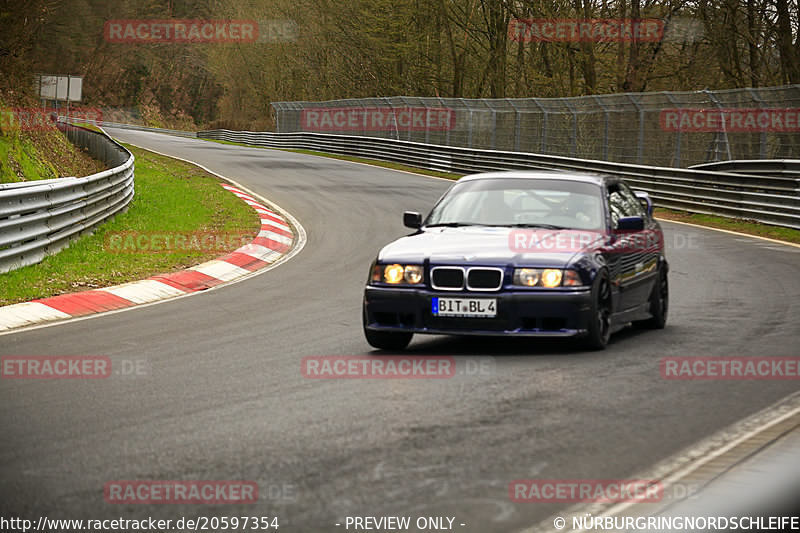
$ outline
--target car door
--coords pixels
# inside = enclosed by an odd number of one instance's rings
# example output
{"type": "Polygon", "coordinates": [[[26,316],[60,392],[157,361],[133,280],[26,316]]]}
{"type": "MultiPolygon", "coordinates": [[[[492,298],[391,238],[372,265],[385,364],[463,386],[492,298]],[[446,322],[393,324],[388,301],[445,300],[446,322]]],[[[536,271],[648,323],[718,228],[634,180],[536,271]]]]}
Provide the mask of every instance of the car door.
{"type": "Polygon", "coordinates": [[[663,235],[657,223],[648,212],[647,208],[626,183],[621,182],[622,193],[634,209],[645,221],[644,230],[637,235],[634,245],[639,254],[637,265],[639,265],[635,285],[632,289],[631,298],[641,304],[648,303],[653,287],[658,278],[658,269],[663,251],[663,235]]]}
{"type": "Polygon", "coordinates": [[[611,249],[616,268],[612,275],[612,281],[617,285],[619,292],[619,310],[625,310],[637,307],[648,300],[655,274],[655,264],[648,240],[648,217],[645,209],[629,188],[622,182],[610,183],[607,189],[609,209],[614,236],[613,244],[611,249]],[[618,222],[621,217],[641,216],[645,221],[645,231],[618,231],[618,222]]]}

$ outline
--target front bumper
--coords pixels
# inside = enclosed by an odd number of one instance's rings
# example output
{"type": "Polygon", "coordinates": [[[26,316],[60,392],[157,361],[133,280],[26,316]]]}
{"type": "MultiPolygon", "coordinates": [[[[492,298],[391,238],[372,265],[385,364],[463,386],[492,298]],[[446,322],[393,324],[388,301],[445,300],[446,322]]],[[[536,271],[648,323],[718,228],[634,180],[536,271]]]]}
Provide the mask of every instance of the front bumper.
{"type": "Polygon", "coordinates": [[[568,290],[516,291],[503,290],[491,293],[449,292],[435,291],[424,288],[398,288],[366,286],[364,300],[364,325],[367,329],[379,331],[401,331],[426,334],[480,335],[555,337],[572,337],[586,334],[591,316],[591,289],[585,288],[568,290]],[[431,313],[431,297],[450,297],[497,298],[497,316],[492,318],[437,317],[431,313]]]}

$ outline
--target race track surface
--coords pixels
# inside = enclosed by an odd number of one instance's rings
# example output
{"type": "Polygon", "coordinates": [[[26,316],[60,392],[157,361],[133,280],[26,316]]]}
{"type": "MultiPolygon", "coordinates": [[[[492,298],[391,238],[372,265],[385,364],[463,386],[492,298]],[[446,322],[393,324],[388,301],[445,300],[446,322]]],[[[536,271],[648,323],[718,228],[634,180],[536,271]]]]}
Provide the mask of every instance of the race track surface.
{"type": "Polygon", "coordinates": [[[450,182],[320,157],[124,130],[109,130],[122,141],[196,161],[277,203],[297,218],[309,234],[305,250],[283,265],[240,283],[166,303],[0,337],[0,355],[108,355],[114,361],[145,361],[147,375],[94,380],[3,380],[0,384],[0,514],[7,516],[69,518],[239,516],[279,516],[282,531],[342,531],[345,516],[456,516],[457,532],[514,532],[548,517],[567,504],[512,503],[507,488],[511,479],[627,478],[800,389],[798,381],[667,381],[660,376],[659,359],[668,356],[796,356],[800,307],[800,248],[664,222],[671,270],[671,307],[668,328],[653,332],[627,330],[616,335],[604,353],[581,352],[573,343],[417,336],[408,353],[452,355],[464,366],[467,359],[488,362],[489,372],[430,380],[316,380],[301,375],[301,359],[306,356],[375,354],[362,338],[360,300],[369,265],[382,245],[408,232],[402,225],[403,210],[428,211],[450,182]],[[103,485],[112,480],[255,480],[259,486],[259,503],[233,506],[115,505],[104,502],[103,485]]]}

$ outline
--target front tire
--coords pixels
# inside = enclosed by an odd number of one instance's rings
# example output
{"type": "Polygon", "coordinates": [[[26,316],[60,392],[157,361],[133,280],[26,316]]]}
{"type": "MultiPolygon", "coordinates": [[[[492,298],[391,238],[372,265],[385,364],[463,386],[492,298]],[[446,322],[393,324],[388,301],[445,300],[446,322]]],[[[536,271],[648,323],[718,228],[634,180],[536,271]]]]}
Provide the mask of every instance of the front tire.
{"type": "Polygon", "coordinates": [[[405,349],[408,345],[413,337],[413,333],[403,332],[379,331],[369,330],[365,328],[364,332],[366,340],[372,347],[383,350],[392,351],[397,351],[405,349]]]}
{"type": "Polygon", "coordinates": [[[408,345],[413,337],[413,333],[407,332],[379,331],[367,329],[366,324],[366,309],[364,309],[362,316],[364,335],[369,345],[378,349],[390,351],[399,351],[405,349],[408,345]]]}
{"type": "Polygon", "coordinates": [[[592,350],[604,350],[609,341],[611,332],[611,287],[606,273],[601,271],[593,291],[593,295],[591,307],[591,317],[585,343],[587,347],[592,350]]]}

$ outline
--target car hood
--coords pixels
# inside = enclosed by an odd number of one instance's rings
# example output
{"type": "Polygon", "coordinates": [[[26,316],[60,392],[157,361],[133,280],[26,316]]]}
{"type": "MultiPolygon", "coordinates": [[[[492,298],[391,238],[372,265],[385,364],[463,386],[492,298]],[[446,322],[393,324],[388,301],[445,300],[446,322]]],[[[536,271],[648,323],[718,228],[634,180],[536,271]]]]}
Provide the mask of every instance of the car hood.
{"type": "Polygon", "coordinates": [[[577,255],[589,251],[600,239],[599,235],[583,231],[581,239],[575,239],[575,232],[570,230],[534,230],[498,227],[468,227],[446,228],[428,228],[415,234],[400,238],[384,247],[377,258],[382,262],[422,264],[427,260],[434,264],[519,265],[549,267],[567,267],[577,255]],[[525,234],[527,243],[536,238],[543,245],[536,247],[514,245],[519,234],[525,234]],[[565,245],[555,246],[560,236],[565,245]]]}

